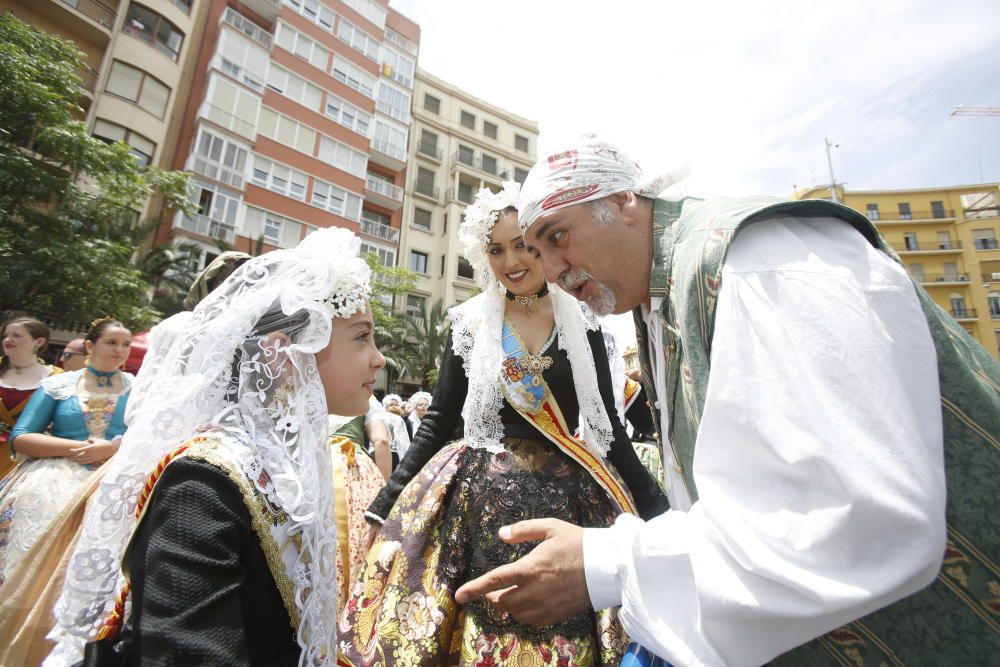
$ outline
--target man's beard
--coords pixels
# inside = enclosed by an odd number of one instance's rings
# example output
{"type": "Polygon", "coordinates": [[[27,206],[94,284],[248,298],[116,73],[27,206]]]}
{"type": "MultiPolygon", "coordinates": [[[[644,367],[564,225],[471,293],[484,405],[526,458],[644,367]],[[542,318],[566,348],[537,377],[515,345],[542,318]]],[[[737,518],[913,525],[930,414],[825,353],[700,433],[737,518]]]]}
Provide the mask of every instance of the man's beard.
{"type": "Polygon", "coordinates": [[[608,315],[614,312],[617,303],[617,299],[613,291],[605,284],[597,280],[588,272],[578,269],[574,269],[563,274],[558,281],[561,288],[571,293],[573,288],[578,286],[585,281],[590,281],[594,293],[583,300],[595,315],[602,316],[608,315]]]}

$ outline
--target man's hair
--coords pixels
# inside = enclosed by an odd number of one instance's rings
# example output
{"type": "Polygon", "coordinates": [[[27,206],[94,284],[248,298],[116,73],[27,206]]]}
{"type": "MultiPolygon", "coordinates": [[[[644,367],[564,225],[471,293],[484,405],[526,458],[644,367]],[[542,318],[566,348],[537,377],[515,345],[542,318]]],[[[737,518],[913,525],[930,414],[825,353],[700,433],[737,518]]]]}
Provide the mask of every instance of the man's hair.
{"type": "Polygon", "coordinates": [[[598,225],[604,227],[608,226],[614,222],[614,215],[610,207],[605,200],[606,197],[586,202],[586,204],[590,209],[593,216],[598,225]]]}

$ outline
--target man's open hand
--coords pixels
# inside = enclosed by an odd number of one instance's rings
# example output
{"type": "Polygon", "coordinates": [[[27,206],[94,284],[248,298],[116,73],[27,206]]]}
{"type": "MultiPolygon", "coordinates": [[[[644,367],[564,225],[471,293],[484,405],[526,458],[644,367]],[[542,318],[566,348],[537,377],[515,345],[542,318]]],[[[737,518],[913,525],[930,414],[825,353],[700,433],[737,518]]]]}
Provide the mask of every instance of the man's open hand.
{"type": "Polygon", "coordinates": [[[585,610],[590,606],[584,570],[582,541],[584,529],[566,522],[550,518],[524,521],[501,528],[499,533],[501,541],[511,544],[544,540],[527,555],[514,563],[501,566],[460,587],[456,593],[457,603],[463,604],[484,595],[499,611],[509,613],[517,622],[538,625],[553,624],[585,610]]]}

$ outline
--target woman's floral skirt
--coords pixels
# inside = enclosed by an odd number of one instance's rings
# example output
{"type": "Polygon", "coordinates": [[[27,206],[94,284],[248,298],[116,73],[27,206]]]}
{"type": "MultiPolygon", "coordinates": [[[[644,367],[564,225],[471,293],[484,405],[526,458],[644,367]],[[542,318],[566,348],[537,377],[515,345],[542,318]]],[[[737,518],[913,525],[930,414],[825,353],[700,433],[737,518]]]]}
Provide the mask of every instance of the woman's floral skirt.
{"type": "Polygon", "coordinates": [[[502,665],[533,666],[618,665],[628,641],[613,610],[587,611],[550,626],[523,625],[502,616],[484,597],[460,607],[453,596],[461,584],[529,553],[538,543],[502,544],[496,536],[500,527],[522,520],[553,517],[587,527],[606,527],[614,521],[617,512],[603,491],[585,470],[547,441],[507,438],[504,453],[469,447],[464,441],[450,444],[432,458],[402,492],[369,553],[359,579],[354,584],[338,628],[342,665],[502,665]]]}

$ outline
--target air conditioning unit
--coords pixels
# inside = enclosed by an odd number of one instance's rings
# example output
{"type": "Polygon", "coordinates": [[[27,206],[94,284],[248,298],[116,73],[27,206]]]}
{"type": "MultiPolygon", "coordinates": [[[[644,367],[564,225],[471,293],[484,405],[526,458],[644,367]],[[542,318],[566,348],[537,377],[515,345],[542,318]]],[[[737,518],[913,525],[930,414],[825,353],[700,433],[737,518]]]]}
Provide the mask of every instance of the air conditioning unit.
{"type": "Polygon", "coordinates": [[[994,280],[1000,280],[1000,272],[995,272],[991,273],[991,279],[994,280]]]}

